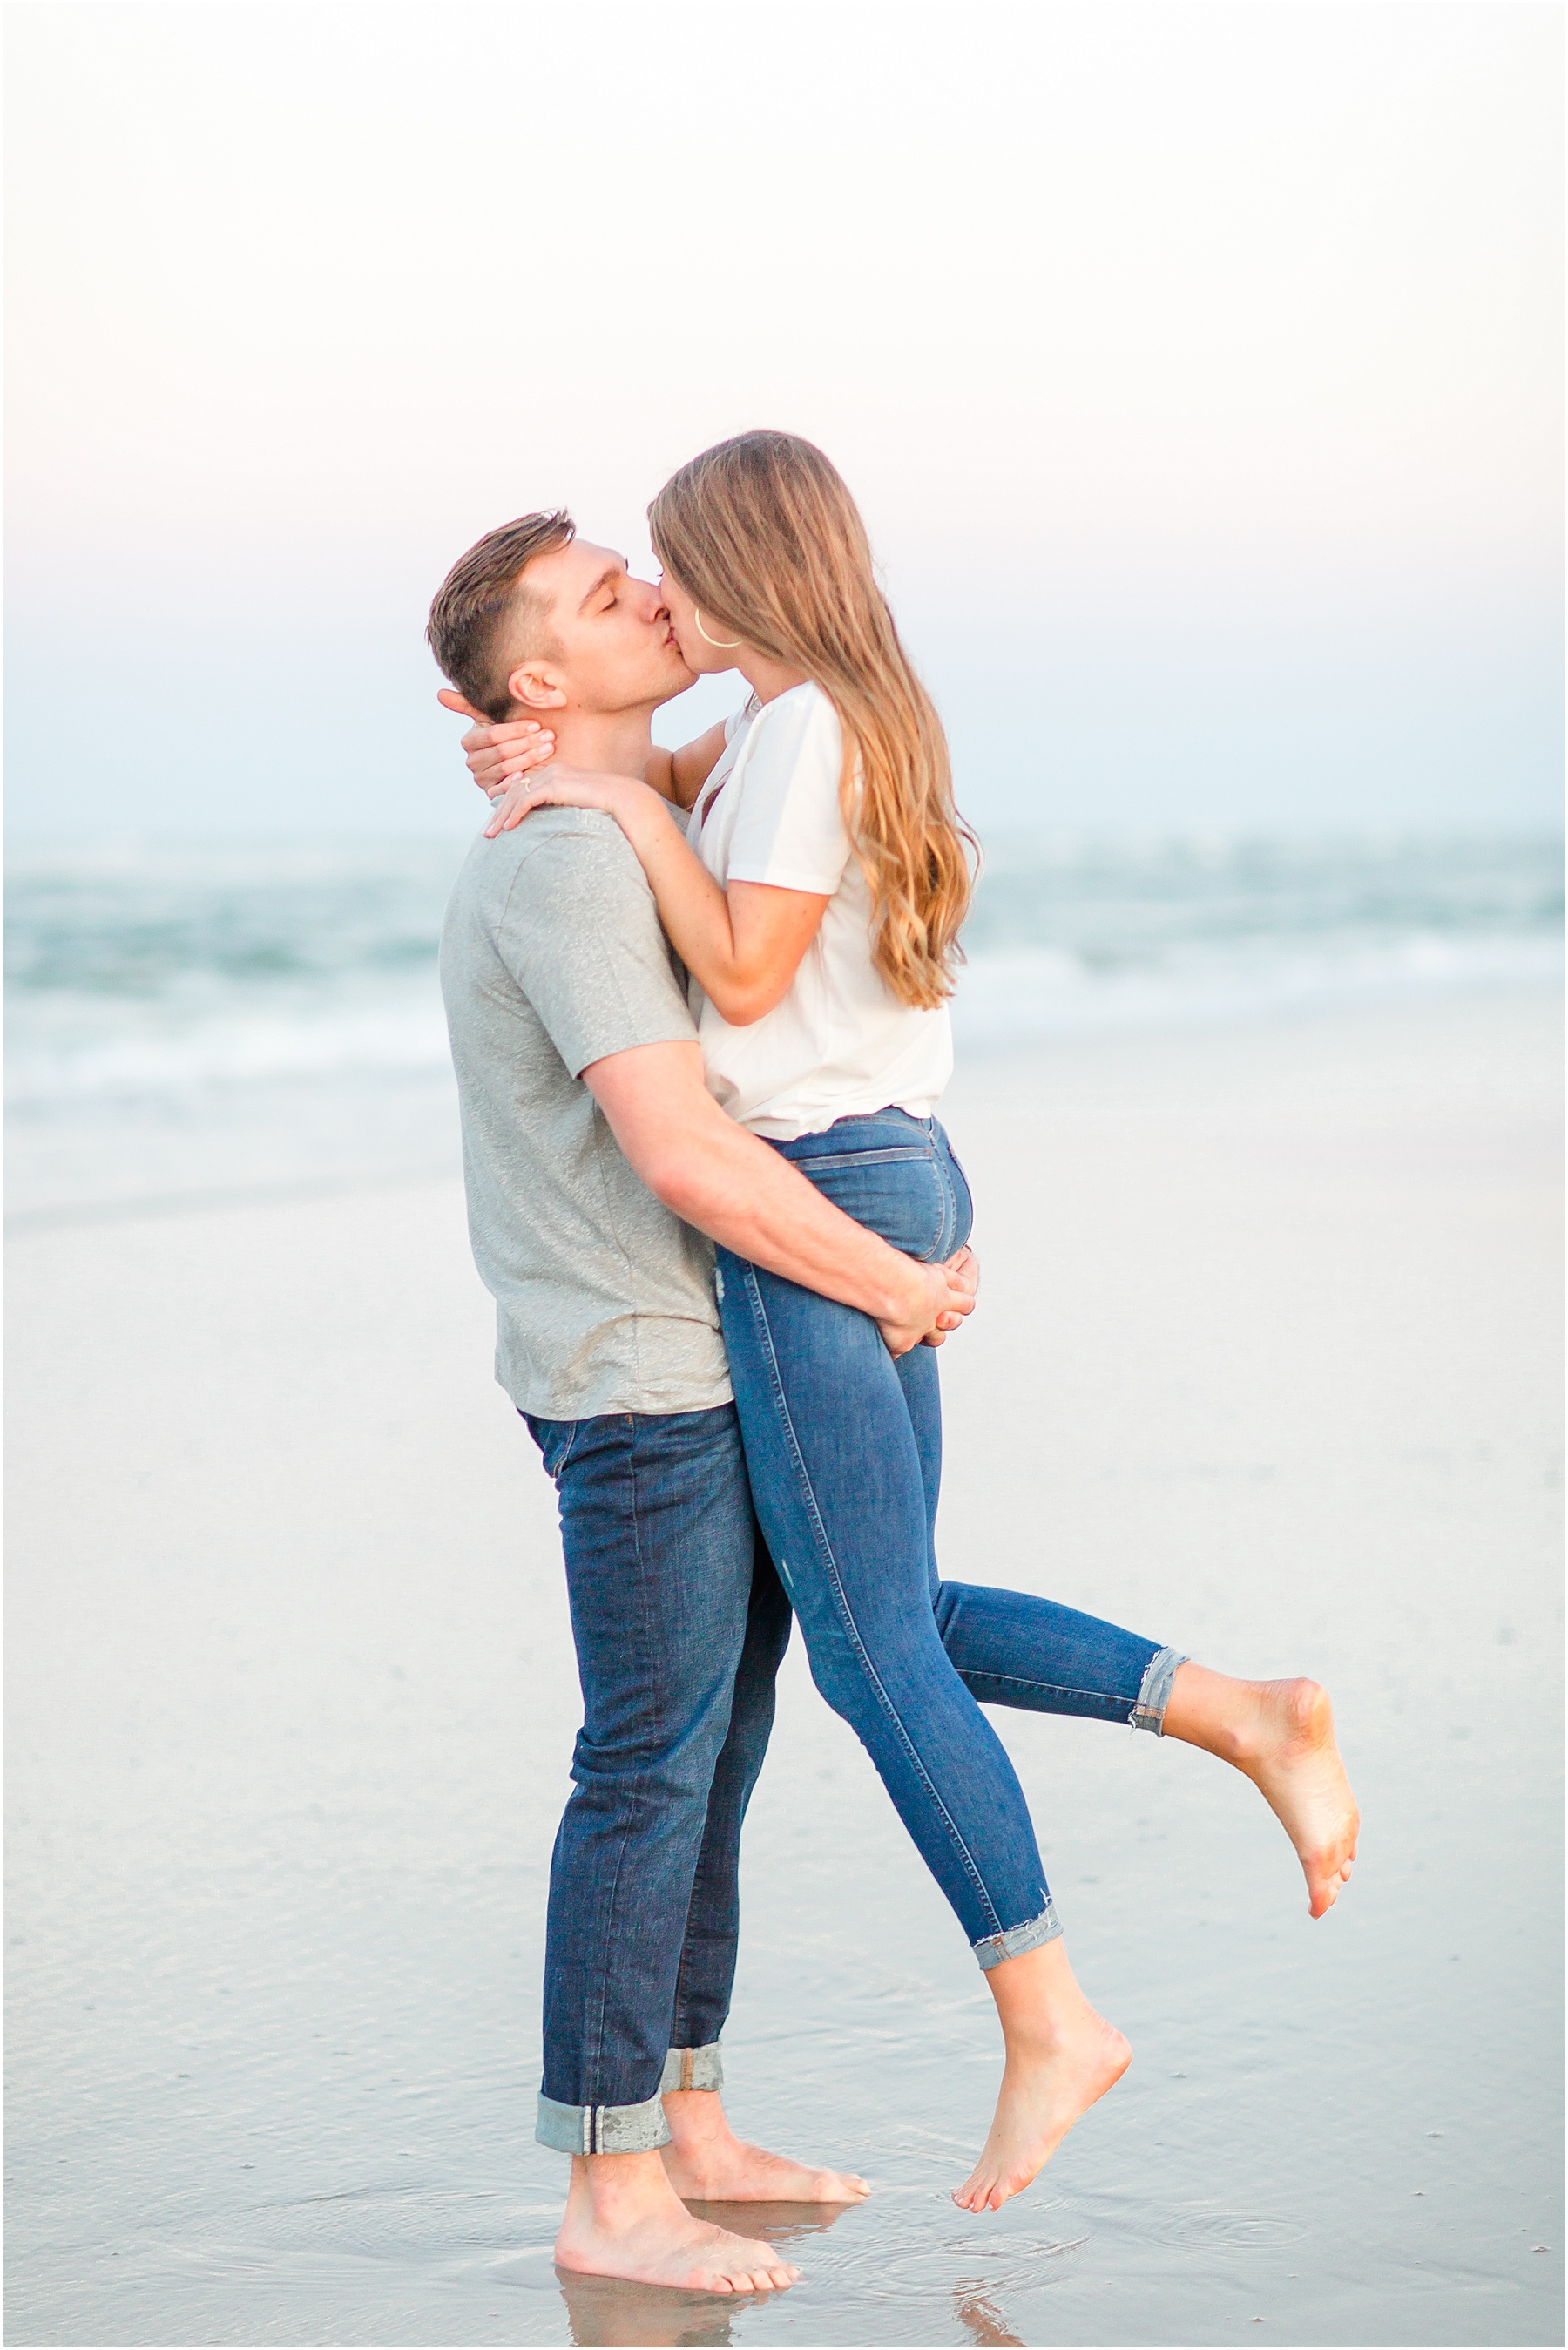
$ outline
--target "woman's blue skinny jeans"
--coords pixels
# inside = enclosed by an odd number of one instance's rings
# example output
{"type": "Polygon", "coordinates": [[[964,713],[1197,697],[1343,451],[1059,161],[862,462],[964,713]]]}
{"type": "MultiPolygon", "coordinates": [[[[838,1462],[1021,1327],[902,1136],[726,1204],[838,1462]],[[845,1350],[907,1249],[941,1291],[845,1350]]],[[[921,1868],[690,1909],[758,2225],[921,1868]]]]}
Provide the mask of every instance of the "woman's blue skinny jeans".
{"type": "MultiPolygon", "coordinates": [[[[932,1539],[940,1481],[941,1433],[937,1351],[919,1346],[895,1362],[872,1319],[720,1250],[722,1325],[753,1492],[765,1540],[800,1624],[818,1690],[861,1738],[912,1838],[957,1916],[982,1969],[1024,1952],[1061,1932],[1017,1773],[979,1701],[1161,1727],[1178,1652],[1027,1593],[942,1582],[932,1539]]],[[[773,1145],[843,1211],[905,1253],[929,1263],[947,1258],[968,1238],[972,1218],[969,1188],[940,1124],[891,1108],[839,1120],[826,1131],[773,1145]]]]}

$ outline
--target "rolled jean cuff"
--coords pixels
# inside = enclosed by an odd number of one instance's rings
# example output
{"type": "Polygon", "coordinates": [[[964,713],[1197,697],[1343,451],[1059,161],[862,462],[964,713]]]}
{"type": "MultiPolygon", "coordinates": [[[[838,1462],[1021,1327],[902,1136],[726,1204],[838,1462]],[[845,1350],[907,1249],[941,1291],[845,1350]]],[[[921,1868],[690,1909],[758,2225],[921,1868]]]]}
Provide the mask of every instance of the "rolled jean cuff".
{"type": "Polygon", "coordinates": [[[668,2053],[660,2085],[660,2095],[677,2091],[720,2091],[724,2084],[721,2043],[716,2042],[697,2048],[671,2049],[668,2053]]]}
{"type": "Polygon", "coordinates": [[[1152,1658],[1146,1670],[1129,1721],[1132,1726],[1162,1736],[1164,1732],[1164,1720],[1176,1671],[1188,1659],[1171,1648],[1163,1648],[1152,1658]]]}
{"type": "Polygon", "coordinates": [[[575,2156],[650,2151],[670,2142],[672,2135],[664,2114],[661,2092],[644,2103],[628,2106],[576,2106],[559,2103],[538,2095],[535,2141],[558,2151],[575,2156]]]}
{"type": "Polygon", "coordinates": [[[1063,1929],[1054,1908],[1054,1901],[1048,1898],[1045,1908],[1034,1918],[971,1945],[981,1970],[986,1970],[1060,1936],[1063,1929]]]}

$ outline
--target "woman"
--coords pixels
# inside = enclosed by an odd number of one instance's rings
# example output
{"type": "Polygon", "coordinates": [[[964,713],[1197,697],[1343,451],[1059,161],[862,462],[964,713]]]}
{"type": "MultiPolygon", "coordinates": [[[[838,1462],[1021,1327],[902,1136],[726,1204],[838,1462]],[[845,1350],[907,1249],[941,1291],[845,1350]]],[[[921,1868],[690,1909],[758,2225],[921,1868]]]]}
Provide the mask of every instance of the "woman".
{"type": "MultiPolygon", "coordinates": [[[[772,1143],[844,1211],[924,1261],[950,1258],[969,1238],[971,1195],[934,1111],[952,1066],[947,998],[971,879],[941,730],[876,584],[864,528],[848,491],[823,453],[793,435],[753,432],[707,452],[671,478],[649,511],[673,629],[693,671],[739,669],[753,691],[741,716],[669,764],[689,813],[647,784],[549,766],[550,739],[533,727],[481,728],[465,739],[478,780],[500,798],[492,832],[547,804],[597,807],[617,818],[644,867],[668,934],[687,967],[709,1085],[728,1113],[772,1143]]],[[[859,1735],[985,1972],[1002,2026],[1007,2058],[996,2115],[979,2164],[954,2199],[971,2210],[994,2208],[1033,2178],[1068,2128],[1127,2069],[1128,2043],[1090,2007],[1072,1975],[1021,1786],[980,1701],[1134,1723],[1220,1753],[1253,1778],[1293,1839],[1318,1917],[1349,1877],[1358,1823],[1323,1691],[1311,1683],[1247,1684],[1208,1672],[1169,1648],[1024,1594],[942,1582],[932,1544],[941,1462],[938,1366],[930,1347],[892,1359],[869,1319],[721,1251],[717,1266],[724,1335],[759,1519],[800,1622],[818,1689],[859,1735]]]]}

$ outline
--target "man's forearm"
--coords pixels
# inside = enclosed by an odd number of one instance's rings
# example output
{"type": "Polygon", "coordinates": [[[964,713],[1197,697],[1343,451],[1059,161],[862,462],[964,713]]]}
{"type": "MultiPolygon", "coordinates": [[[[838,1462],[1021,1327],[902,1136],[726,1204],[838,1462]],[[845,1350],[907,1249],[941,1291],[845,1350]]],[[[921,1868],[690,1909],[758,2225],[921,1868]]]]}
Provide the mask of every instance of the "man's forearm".
{"type": "Polygon", "coordinates": [[[792,1165],[753,1135],[725,1119],[723,1134],[704,1134],[701,1148],[681,1155],[649,1184],[673,1211],[733,1253],[813,1291],[855,1307],[880,1322],[906,1320],[923,1285],[911,1260],[836,1207],[792,1165]]]}
{"type": "Polygon", "coordinates": [[[591,1066],[583,1073],[627,1158],[649,1189],[677,1214],[740,1256],[885,1322],[904,1322],[919,1313],[927,1288],[923,1268],[833,1206],[797,1170],[770,1147],[728,1118],[707,1091],[696,1044],[669,1044],[633,1048],[591,1066]]]}

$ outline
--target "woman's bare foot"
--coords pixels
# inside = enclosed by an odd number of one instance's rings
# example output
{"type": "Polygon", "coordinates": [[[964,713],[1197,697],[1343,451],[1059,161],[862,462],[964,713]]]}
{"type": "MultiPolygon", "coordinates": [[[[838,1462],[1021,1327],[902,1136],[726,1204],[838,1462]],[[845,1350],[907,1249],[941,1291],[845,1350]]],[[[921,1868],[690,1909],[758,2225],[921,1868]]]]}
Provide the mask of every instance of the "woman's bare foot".
{"type": "Polygon", "coordinates": [[[716,2091],[675,2091],[665,2095],[664,2109],[672,2132],[672,2142],[660,2150],[666,2173],[677,2194],[685,2200],[827,2203],[856,2203],[870,2193],[866,2181],[859,2177],[798,2163],[738,2140],[731,2128],[716,2091]]]}
{"type": "Polygon", "coordinates": [[[1335,1741],[1331,1704],[1326,1691],[1309,1679],[1264,1684],[1254,1752],[1241,1766],[1251,1777],[1292,1839],[1306,1879],[1313,1918],[1324,1915],[1351,1877],[1358,1840],[1359,1814],[1335,1741]]]}
{"type": "Polygon", "coordinates": [[[951,2199],[970,2211],[994,2210],[1031,2183],[1078,2118],[1114,2085],[1131,2064],[1131,2045],[1087,2002],[1071,1972],[1060,1938],[987,1971],[1003,2027],[1008,2054],[992,2126],[974,2171],[951,2199]]]}
{"type": "Polygon", "coordinates": [[[1235,1680],[1187,1661],[1177,1669],[1165,1718],[1165,1732],[1204,1748],[1235,1765],[1256,1784],[1289,1835],[1306,1877],[1312,1918],[1324,1915],[1349,1879],[1357,1847],[1359,1814],[1335,1741],[1332,1708],[1326,1691],[1310,1679],[1258,1682],[1235,1680]]]}
{"type": "Polygon", "coordinates": [[[691,2216],[670,2186],[658,2152],[574,2158],[566,2215],[554,2250],[557,2264],[567,2271],[623,2278],[636,2282],[724,2293],[784,2289],[796,2281],[800,2272],[764,2242],[744,2239],[691,2216]]]}

